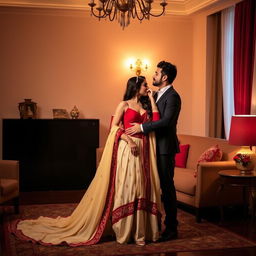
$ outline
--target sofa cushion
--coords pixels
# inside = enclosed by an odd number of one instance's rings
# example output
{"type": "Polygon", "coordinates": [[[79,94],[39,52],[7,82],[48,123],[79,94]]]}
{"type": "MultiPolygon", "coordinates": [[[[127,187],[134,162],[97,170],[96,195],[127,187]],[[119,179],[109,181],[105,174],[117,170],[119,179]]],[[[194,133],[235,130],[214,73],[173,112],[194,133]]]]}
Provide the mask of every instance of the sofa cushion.
{"type": "Polygon", "coordinates": [[[9,194],[18,189],[18,181],[14,179],[1,179],[0,182],[0,191],[1,195],[3,195],[4,196],[9,194]]]}
{"type": "Polygon", "coordinates": [[[177,167],[175,168],[174,179],[175,187],[177,191],[182,192],[186,194],[193,195],[191,196],[195,195],[196,183],[196,179],[194,176],[194,171],[196,170],[192,169],[182,168],[177,167]]]}
{"type": "Polygon", "coordinates": [[[202,153],[198,160],[198,163],[203,162],[205,162],[220,161],[222,157],[223,152],[222,154],[222,152],[218,145],[214,145],[216,146],[213,146],[206,150],[206,151],[202,153]]]}
{"type": "Polygon", "coordinates": [[[180,152],[176,154],[175,159],[175,166],[177,167],[186,168],[187,159],[189,147],[191,145],[187,144],[183,145],[180,144],[179,146],[180,152]]]}

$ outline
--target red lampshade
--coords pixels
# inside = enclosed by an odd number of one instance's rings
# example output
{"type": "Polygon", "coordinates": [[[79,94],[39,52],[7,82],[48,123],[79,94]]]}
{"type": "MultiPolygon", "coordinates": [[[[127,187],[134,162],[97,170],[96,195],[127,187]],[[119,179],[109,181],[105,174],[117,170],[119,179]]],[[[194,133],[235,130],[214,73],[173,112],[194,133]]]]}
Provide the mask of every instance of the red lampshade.
{"type": "Polygon", "coordinates": [[[256,144],[256,115],[235,115],[237,116],[232,116],[230,132],[229,137],[229,144],[235,145],[246,146],[255,146],[256,144]]]}

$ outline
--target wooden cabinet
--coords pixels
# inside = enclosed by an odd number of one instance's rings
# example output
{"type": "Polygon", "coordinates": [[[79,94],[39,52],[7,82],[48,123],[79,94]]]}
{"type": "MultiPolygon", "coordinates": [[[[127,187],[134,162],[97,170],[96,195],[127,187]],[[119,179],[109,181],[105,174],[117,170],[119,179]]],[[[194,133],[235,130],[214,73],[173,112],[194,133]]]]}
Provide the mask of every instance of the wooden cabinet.
{"type": "Polygon", "coordinates": [[[96,169],[96,149],[99,145],[99,120],[95,119],[78,119],[74,120],[68,119],[3,119],[3,159],[20,160],[20,187],[21,191],[56,190],[63,190],[82,189],[87,188],[94,176],[96,169]]]}

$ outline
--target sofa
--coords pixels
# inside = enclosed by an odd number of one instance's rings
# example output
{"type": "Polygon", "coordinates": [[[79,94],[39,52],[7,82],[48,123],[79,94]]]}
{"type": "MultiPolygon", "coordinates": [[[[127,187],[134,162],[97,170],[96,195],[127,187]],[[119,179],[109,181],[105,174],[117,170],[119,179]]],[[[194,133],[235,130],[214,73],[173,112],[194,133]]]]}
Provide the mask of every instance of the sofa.
{"type": "MultiPolygon", "coordinates": [[[[183,204],[193,207],[195,210],[197,223],[201,221],[201,212],[203,208],[219,206],[219,196],[221,196],[221,203],[224,205],[238,205],[242,204],[242,193],[240,188],[225,188],[220,195],[217,193],[219,186],[219,178],[218,171],[226,169],[236,169],[236,166],[233,157],[240,148],[229,144],[226,140],[215,138],[178,134],[180,145],[189,145],[189,148],[186,160],[185,167],[175,167],[174,181],[175,183],[177,197],[177,201],[183,204]],[[218,145],[223,154],[222,155],[221,161],[203,162],[198,163],[199,158],[206,150],[215,145],[218,145]]],[[[97,148],[97,166],[98,166],[101,156],[103,148],[97,148]]]]}
{"type": "Polygon", "coordinates": [[[227,205],[237,205],[242,203],[242,193],[240,188],[235,188],[229,187],[221,192],[221,196],[217,192],[219,187],[219,178],[218,171],[226,169],[236,169],[236,166],[233,157],[240,148],[229,144],[226,140],[215,138],[178,134],[180,145],[189,145],[189,148],[185,165],[185,167],[175,167],[175,172],[174,179],[177,197],[178,202],[194,207],[196,211],[196,221],[201,222],[201,212],[202,208],[219,206],[220,196],[222,204],[227,205]],[[201,155],[210,148],[217,145],[223,153],[220,161],[204,162],[198,162],[201,155]]]}

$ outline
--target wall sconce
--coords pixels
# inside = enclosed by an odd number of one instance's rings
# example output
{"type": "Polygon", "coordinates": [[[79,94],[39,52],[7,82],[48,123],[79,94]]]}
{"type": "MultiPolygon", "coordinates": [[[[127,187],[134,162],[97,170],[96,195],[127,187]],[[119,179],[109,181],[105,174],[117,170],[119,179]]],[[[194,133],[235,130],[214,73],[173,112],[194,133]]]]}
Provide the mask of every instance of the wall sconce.
{"type": "Polygon", "coordinates": [[[130,63],[130,69],[135,71],[136,75],[136,76],[140,76],[143,69],[145,72],[148,68],[148,61],[142,61],[139,59],[137,59],[135,63],[133,62],[134,63],[130,63]]]}

